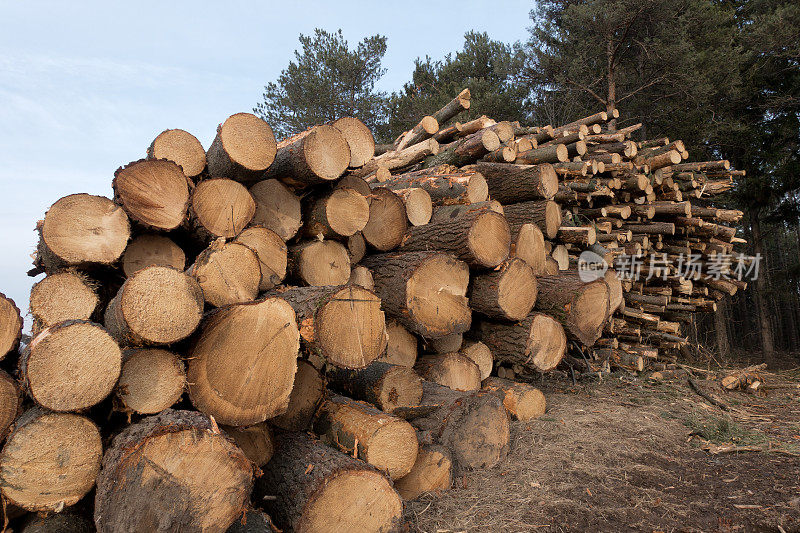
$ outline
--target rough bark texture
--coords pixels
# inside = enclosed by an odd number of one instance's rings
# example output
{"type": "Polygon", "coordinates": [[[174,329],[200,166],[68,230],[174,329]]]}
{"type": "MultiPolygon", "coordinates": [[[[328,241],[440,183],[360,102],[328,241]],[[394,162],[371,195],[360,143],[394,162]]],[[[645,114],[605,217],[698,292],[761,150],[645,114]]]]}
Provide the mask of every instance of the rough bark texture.
{"type": "Polygon", "coordinates": [[[561,225],[561,211],[559,207],[555,202],[549,201],[528,201],[504,206],[504,215],[512,231],[518,231],[523,224],[530,223],[534,223],[539,227],[546,238],[554,239],[561,225]]]}
{"type": "Polygon", "coordinates": [[[533,200],[551,200],[558,191],[558,177],[552,165],[548,164],[530,165],[520,165],[501,163],[479,162],[473,168],[485,178],[489,193],[492,199],[504,204],[533,200]]]}
{"type": "Polygon", "coordinates": [[[496,361],[520,364],[544,372],[554,369],[564,356],[566,349],[566,338],[563,330],[559,323],[550,317],[539,313],[532,313],[523,320],[517,323],[507,323],[483,321],[479,324],[476,334],[490,349],[496,361]]]}
{"type": "Polygon", "coordinates": [[[391,413],[395,408],[418,405],[422,397],[422,379],[409,367],[389,364],[381,361],[375,361],[365,368],[358,370],[335,369],[327,373],[328,382],[331,389],[357,400],[368,402],[380,410],[391,413]]]}
{"type": "Polygon", "coordinates": [[[557,276],[544,276],[539,278],[539,291],[535,308],[551,315],[562,323],[566,332],[587,346],[592,346],[601,334],[608,315],[609,301],[609,295],[608,286],[604,279],[598,279],[587,283],[583,281],[575,274],[564,272],[557,276]]]}
{"type": "Polygon", "coordinates": [[[402,190],[407,188],[418,187],[423,189],[430,195],[433,205],[448,205],[476,203],[486,201],[488,194],[488,189],[485,179],[478,171],[460,171],[448,165],[443,165],[431,169],[427,172],[411,172],[394,176],[378,185],[394,190],[402,190]]]}

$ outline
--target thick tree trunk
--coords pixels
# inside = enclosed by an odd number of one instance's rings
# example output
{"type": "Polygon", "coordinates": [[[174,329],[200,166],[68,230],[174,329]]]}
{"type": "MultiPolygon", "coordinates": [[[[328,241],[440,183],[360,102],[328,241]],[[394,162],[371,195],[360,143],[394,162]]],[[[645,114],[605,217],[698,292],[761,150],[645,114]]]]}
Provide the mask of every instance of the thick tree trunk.
{"type": "Polygon", "coordinates": [[[597,339],[601,336],[604,325],[609,314],[609,293],[608,286],[604,279],[598,279],[587,283],[581,280],[576,274],[565,272],[557,276],[544,276],[539,278],[538,293],[535,309],[549,314],[562,323],[566,332],[577,339],[586,346],[592,346],[597,339]]]}
{"type": "Polygon", "coordinates": [[[117,170],[112,184],[115,200],[125,211],[132,220],[148,229],[159,231],[173,230],[182,224],[186,219],[190,193],[190,181],[185,175],[180,166],[173,161],[163,160],[139,160],[117,170]]]}
{"type": "Polygon", "coordinates": [[[503,206],[504,214],[512,231],[518,231],[523,224],[530,223],[534,223],[539,227],[546,238],[554,239],[561,225],[561,211],[557,203],[550,201],[530,201],[526,202],[516,203],[503,206]]]}
{"type": "Polygon", "coordinates": [[[470,307],[475,311],[488,317],[501,320],[516,321],[522,320],[529,314],[535,303],[537,291],[537,283],[534,271],[525,261],[519,258],[512,258],[500,265],[497,270],[474,276],[470,296],[470,307]]]}
{"type": "Polygon", "coordinates": [[[375,361],[365,368],[358,370],[334,369],[327,374],[328,382],[331,389],[352,398],[370,403],[377,408],[390,414],[395,408],[418,405],[422,397],[422,379],[409,367],[396,365],[375,361]]]}
{"type": "Polygon", "coordinates": [[[290,304],[295,311],[301,337],[310,350],[320,356],[334,366],[353,369],[364,368],[377,358],[386,348],[385,323],[380,300],[373,292],[357,285],[323,286],[286,288],[267,293],[281,298],[290,304]]]}
{"type": "Polygon", "coordinates": [[[314,430],[323,442],[349,455],[360,458],[386,474],[393,480],[402,477],[410,471],[416,459],[418,448],[417,436],[413,427],[406,421],[378,410],[368,404],[333,394],[323,402],[315,415],[314,430]]]}
{"type": "Polygon", "coordinates": [[[312,286],[341,285],[348,283],[351,272],[351,263],[347,249],[339,242],[327,240],[311,240],[290,247],[288,255],[288,263],[287,267],[293,278],[304,284],[312,286]]]}
{"type": "Polygon", "coordinates": [[[274,135],[268,124],[261,119],[249,113],[237,113],[227,118],[224,123],[218,126],[216,136],[206,155],[209,177],[223,177],[242,182],[252,182],[263,178],[266,170],[272,165],[276,155],[276,144],[274,135]]]}
{"type": "Polygon", "coordinates": [[[95,524],[99,533],[166,532],[179,528],[184,531],[224,531],[239,517],[247,502],[253,483],[253,467],[242,451],[220,432],[213,420],[196,412],[167,410],[130,426],[117,436],[103,458],[103,468],[98,478],[95,500],[95,524]]]}
{"type": "Polygon", "coordinates": [[[459,353],[428,354],[418,359],[414,369],[425,380],[459,391],[471,391],[480,389],[481,374],[478,365],[468,357],[459,353]]]}
{"type": "Polygon", "coordinates": [[[194,237],[201,242],[208,243],[220,237],[228,239],[235,237],[252,221],[256,210],[256,203],[250,192],[242,184],[232,180],[220,178],[202,180],[196,187],[192,194],[189,212],[190,217],[189,226],[194,237]]]}
{"type": "Polygon", "coordinates": [[[502,163],[479,162],[472,167],[485,178],[489,194],[492,199],[504,204],[515,203],[532,200],[551,200],[558,190],[558,177],[552,165],[548,164],[532,165],[521,165],[502,163]]]}
{"type": "Polygon", "coordinates": [[[755,286],[754,296],[759,320],[763,358],[767,364],[773,364],[775,355],[774,342],[771,319],[767,310],[767,302],[769,287],[768,272],[765,264],[761,226],[758,209],[751,208],[750,213],[751,225],[753,240],[753,248],[756,255],[761,257],[761,263],[759,266],[759,275],[755,282],[755,286]]]}
{"type": "Polygon", "coordinates": [[[217,423],[236,426],[256,424],[286,411],[293,384],[300,337],[293,308],[286,301],[275,297],[269,297],[256,302],[227,306],[207,316],[188,354],[188,386],[190,400],[198,410],[214,417],[217,423]]]}
{"type": "Polygon", "coordinates": [[[336,128],[342,135],[348,144],[350,155],[349,168],[358,168],[362,166],[375,155],[375,143],[373,133],[363,122],[356,118],[352,117],[343,117],[333,122],[332,126],[336,128]]]}
{"type": "Polygon", "coordinates": [[[399,196],[389,189],[382,187],[373,188],[369,201],[369,220],[361,232],[367,243],[377,250],[385,252],[398,248],[408,227],[408,221],[405,204],[399,196]]]}
{"type": "Polygon", "coordinates": [[[466,264],[449,255],[435,252],[410,252],[395,254],[382,254],[370,256],[363,260],[363,264],[372,271],[377,293],[387,314],[412,331],[429,338],[438,338],[454,333],[462,333],[468,329],[471,321],[471,312],[467,304],[466,292],[469,281],[469,271],[466,264]]]}
{"type": "Polygon", "coordinates": [[[267,511],[281,529],[301,533],[312,533],[322,531],[374,531],[389,532],[400,526],[403,508],[401,499],[387,479],[371,466],[331,448],[301,433],[285,433],[276,437],[276,453],[265,467],[263,476],[256,481],[255,501],[263,501],[267,511]]]}
{"type": "Polygon", "coordinates": [[[554,369],[564,356],[566,349],[566,337],[563,329],[559,323],[549,316],[539,313],[532,313],[518,323],[507,323],[483,321],[479,324],[476,333],[483,343],[489,347],[496,361],[523,365],[544,372],[554,369]]]}
{"type": "Polygon", "coordinates": [[[543,234],[539,227],[531,223],[526,223],[520,225],[510,224],[512,240],[510,252],[510,257],[516,257],[525,261],[533,270],[536,276],[543,275],[546,273],[546,254],[543,234]]]}
{"type": "Polygon", "coordinates": [[[370,205],[366,198],[359,192],[351,188],[337,188],[330,193],[309,202],[304,218],[303,236],[310,238],[321,236],[325,238],[337,238],[348,237],[364,229],[369,220],[370,212],[370,205]]]}
{"type": "Polygon", "coordinates": [[[295,187],[302,188],[338,179],[346,170],[351,160],[350,150],[347,141],[336,127],[328,125],[318,125],[284,140],[277,144],[277,151],[274,161],[266,173],[265,177],[279,179],[295,187]]]}

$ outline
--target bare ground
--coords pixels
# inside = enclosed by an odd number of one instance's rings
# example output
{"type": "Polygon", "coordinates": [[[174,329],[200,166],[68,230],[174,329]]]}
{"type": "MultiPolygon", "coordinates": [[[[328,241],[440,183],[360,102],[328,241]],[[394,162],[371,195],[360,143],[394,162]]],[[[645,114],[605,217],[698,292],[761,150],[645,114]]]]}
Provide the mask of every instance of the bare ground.
{"type": "Polygon", "coordinates": [[[786,370],[766,376],[769,389],[765,397],[721,390],[713,379],[703,381],[704,373],[693,371],[694,381],[726,403],[728,411],[713,405],[690,388],[685,370],[661,382],[616,373],[600,382],[573,383],[565,378],[550,378],[539,385],[548,397],[548,411],[541,419],[527,423],[513,422],[510,456],[493,469],[458,474],[452,490],[439,495],[428,495],[406,506],[412,530],[424,532],[633,531],[741,532],[758,531],[784,532],[800,531],[800,371],[786,370]],[[729,445],[754,448],[762,451],[711,453],[729,445]]]}

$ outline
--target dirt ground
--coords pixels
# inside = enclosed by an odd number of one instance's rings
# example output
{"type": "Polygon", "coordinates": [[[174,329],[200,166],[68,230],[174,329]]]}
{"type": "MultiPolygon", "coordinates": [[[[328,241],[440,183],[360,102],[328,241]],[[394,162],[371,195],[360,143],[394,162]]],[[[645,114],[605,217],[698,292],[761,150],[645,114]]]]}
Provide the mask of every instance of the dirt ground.
{"type": "Polygon", "coordinates": [[[513,422],[510,456],[493,469],[457,474],[453,489],[440,495],[427,495],[407,506],[407,515],[413,531],[436,533],[469,531],[494,532],[626,531],[737,532],[800,532],[800,367],[765,374],[766,396],[724,390],[705,372],[680,369],[661,381],[648,380],[648,373],[638,376],[615,373],[599,382],[584,380],[575,384],[565,376],[549,376],[539,385],[547,396],[548,406],[546,415],[530,423],[513,422]],[[706,400],[689,386],[689,376],[705,391],[725,403],[726,411],[706,400]],[[734,446],[760,451],[728,451],[734,446]]]}

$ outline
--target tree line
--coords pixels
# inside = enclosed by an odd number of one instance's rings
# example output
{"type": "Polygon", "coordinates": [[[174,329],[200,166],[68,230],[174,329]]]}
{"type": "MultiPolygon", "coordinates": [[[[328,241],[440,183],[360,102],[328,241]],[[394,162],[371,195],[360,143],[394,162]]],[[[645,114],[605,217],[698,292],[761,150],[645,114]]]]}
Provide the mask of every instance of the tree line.
{"type": "Polygon", "coordinates": [[[390,142],[424,116],[440,108],[463,88],[469,88],[472,96],[468,119],[485,114],[497,120],[518,120],[529,125],[564,124],[596,110],[621,109],[620,127],[640,122],[645,125],[637,133],[640,139],[662,136],[685,140],[695,158],[724,158],[746,173],[723,201],[747,213],[740,225],[750,253],[762,254],[761,274],[753,287],[720,308],[713,334],[708,344],[724,356],[733,347],[763,351],[768,359],[776,351],[798,351],[800,333],[800,4],[796,0],[539,0],[531,11],[526,42],[504,43],[479,32],[466,32],[462,49],[439,58],[417,58],[408,82],[390,94],[377,89],[377,83],[387,70],[381,64],[389,43],[385,35],[367,36],[352,49],[342,33],[316,29],[313,35],[300,35],[300,49],[275,82],[270,82],[254,111],[270,123],[280,138],[348,114],[359,118],[372,128],[381,142],[390,142]]]}

